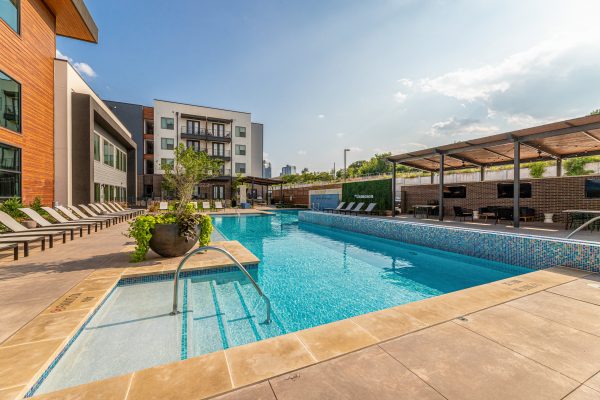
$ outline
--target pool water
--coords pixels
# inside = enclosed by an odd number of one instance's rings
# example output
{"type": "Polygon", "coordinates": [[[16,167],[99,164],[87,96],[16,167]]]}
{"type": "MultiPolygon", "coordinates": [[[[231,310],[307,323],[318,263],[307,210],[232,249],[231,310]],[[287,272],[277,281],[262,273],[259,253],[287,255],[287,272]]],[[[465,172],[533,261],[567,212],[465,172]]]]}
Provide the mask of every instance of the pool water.
{"type": "Polygon", "coordinates": [[[383,309],[529,272],[529,269],[305,223],[298,223],[298,211],[277,211],[274,215],[214,216],[213,222],[216,229],[227,239],[239,241],[261,260],[259,267],[248,269],[272,303],[272,323],[265,324],[266,306],[242,272],[223,272],[180,279],[180,304],[183,314],[170,316],[172,280],[117,287],[39,388],[36,394],[50,391],[252,342],[370,312],[383,309]]]}

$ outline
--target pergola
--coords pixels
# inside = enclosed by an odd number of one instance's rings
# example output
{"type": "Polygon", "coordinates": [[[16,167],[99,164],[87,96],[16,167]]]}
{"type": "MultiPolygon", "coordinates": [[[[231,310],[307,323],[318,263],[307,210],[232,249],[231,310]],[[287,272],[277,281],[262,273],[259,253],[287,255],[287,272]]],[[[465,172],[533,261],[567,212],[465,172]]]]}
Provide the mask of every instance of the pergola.
{"type": "MultiPolygon", "coordinates": [[[[267,186],[267,199],[266,197],[267,205],[269,202],[269,187],[276,185],[281,185],[281,191],[283,186],[283,181],[280,179],[264,178],[260,177],[247,176],[237,179],[241,183],[246,183],[251,185],[251,190],[253,190],[255,185],[262,186],[267,186]]],[[[252,199],[252,203],[255,201],[252,199]]]]}
{"type": "MultiPolygon", "coordinates": [[[[443,202],[444,171],[472,168],[480,168],[480,180],[484,180],[486,167],[501,165],[514,164],[513,226],[519,227],[520,175],[520,163],[545,160],[555,160],[557,164],[557,176],[561,175],[563,159],[575,157],[600,154],[600,115],[592,115],[584,117],[577,118],[485,137],[387,157],[395,165],[400,164],[431,173],[433,184],[433,176],[436,171],[439,175],[439,219],[444,220],[443,202]]],[[[396,196],[396,177],[393,173],[392,193],[394,205],[396,196]]],[[[395,214],[395,206],[392,213],[395,214]]]]}

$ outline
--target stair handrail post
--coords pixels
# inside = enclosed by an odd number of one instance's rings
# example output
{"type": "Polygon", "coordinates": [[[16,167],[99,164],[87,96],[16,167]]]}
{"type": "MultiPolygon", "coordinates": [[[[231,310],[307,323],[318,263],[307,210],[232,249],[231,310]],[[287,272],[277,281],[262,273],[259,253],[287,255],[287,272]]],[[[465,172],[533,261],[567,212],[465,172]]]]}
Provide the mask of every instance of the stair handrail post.
{"type": "Polygon", "coordinates": [[[271,321],[271,303],[269,298],[264,293],[260,287],[241,263],[228,251],[222,248],[213,246],[202,246],[186,255],[179,264],[175,272],[174,281],[173,307],[170,315],[178,315],[178,290],[179,274],[184,265],[190,257],[200,252],[203,252],[209,250],[213,250],[224,254],[233,261],[237,268],[241,270],[250,281],[261,298],[262,298],[266,305],[267,310],[265,324],[269,324],[271,321]]]}

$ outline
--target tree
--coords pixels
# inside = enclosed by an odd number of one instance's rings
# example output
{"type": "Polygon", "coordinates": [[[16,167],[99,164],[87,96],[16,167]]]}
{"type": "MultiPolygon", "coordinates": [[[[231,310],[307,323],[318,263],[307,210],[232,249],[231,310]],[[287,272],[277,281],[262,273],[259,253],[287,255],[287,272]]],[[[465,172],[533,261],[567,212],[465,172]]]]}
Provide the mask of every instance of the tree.
{"type": "Polygon", "coordinates": [[[302,169],[301,174],[304,174],[309,172],[308,167],[307,169],[306,167],[302,169]]]}
{"type": "Polygon", "coordinates": [[[600,109],[596,109],[592,111],[592,113],[591,111],[589,115],[591,116],[592,115],[600,115],[600,109]]]}
{"type": "Polygon", "coordinates": [[[590,162],[595,160],[591,157],[580,157],[574,158],[568,160],[564,162],[565,171],[565,175],[570,176],[574,176],[587,175],[593,172],[593,171],[585,169],[585,165],[590,162]]]}
{"type": "Polygon", "coordinates": [[[221,161],[210,157],[204,152],[197,152],[191,147],[187,148],[181,143],[175,150],[175,159],[173,165],[169,164],[165,164],[161,167],[164,171],[163,181],[162,185],[165,190],[170,190],[175,191],[179,200],[176,213],[181,214],[185,211],[188,204],[191,201],[195,185],[205,180],[210,177],[217,175],[222,165],[221,161]]]}
{"type": "Polygon", "coordinates": [[[534,178],[542,178],[546,170],[546,163],[542,161],[537,161],[539,162],[534,162],[529,165],[529,172],[531,177],[534,178]]]}

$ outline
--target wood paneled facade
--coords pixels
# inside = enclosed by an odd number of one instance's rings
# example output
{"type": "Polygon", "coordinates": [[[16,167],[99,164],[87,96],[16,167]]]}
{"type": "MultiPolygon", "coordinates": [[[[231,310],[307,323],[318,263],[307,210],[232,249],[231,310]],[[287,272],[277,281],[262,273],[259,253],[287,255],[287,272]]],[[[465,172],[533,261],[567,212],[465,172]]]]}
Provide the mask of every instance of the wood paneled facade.
{"type": "Polygon", "coordinates": [[[55,17],[41,0],[20,0],[21,24],[20,35],[12,30],[4,21],[0,19],[0,70],[21,84],[21,134],[0,127],[0,142],[22,149],[22,194],[24,202],[29,202],[37,196],[41,197],[44,203],[49,204],[53,201],[54,183],[54,155],[53,146],[54,124],[54,59],[56,51],[55,28],[55,17]]]}

